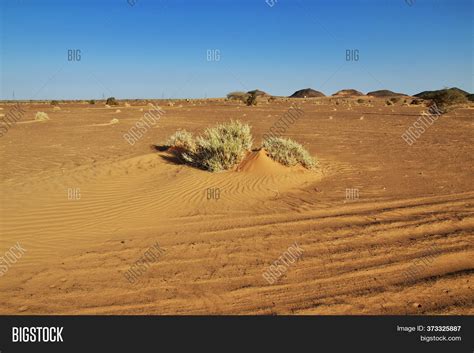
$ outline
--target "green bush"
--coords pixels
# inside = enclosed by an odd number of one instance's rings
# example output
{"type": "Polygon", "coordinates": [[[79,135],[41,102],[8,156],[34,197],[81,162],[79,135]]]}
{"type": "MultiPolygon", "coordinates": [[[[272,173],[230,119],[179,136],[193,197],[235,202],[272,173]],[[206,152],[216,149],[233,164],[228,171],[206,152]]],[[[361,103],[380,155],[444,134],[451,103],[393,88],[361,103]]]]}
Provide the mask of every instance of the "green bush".
{"type": "Polygon", "coordinates": [[[108,99],[107,97],[106,104],[109,105],[118,105],[118,103],[115,98],[116,97],[109,97],[108,99]]]}
{"type": "Polygon", "coordinates": [[[363,99],[359,99],[361,98],[357,99],[357,103],[361,104],[365,102],[365,100],[363,99]]]}
{"type": "Polygon", "coordinates": [[[51,103],[51,105],[59,105],[59,102],[56,100],[52,100],[51,103]]]}
{"type": "Polygon", "coordinates": [[[294,166],[299,164],[308,169],[312,169],[318,165],[316,161],[302,145],[288,138],[287,139],[278,137],[271,137],[263,141],[263,146],[272,159],[286,166],[294,166]]]}
{"type": "Polygon", "coordinates": [[[89,100],[89,104],[95,104],[96,103],[95,100],[89,100]]]}

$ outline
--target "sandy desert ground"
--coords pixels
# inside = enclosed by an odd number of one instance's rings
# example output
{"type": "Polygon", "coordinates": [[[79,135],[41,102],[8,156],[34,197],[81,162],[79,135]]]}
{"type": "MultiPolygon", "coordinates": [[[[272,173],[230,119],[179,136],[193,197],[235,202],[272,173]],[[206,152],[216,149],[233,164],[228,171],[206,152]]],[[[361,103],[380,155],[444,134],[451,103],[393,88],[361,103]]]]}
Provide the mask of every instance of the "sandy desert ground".
{"type": "MultiPolygon", "coordinates": [[[[0,279],[0,314],[474,314],[474,249],[474,109],[460,109],[439,118],[411,147],[400,136],[417,119],[423,106],[386,106],[384,99],[373,99],[371,106],[346,102],[337,105],[328,99],[277,100],[252,107],[222,100],[179,101],[172,106],[159,103],[165,112],[157,123],[133,147],[121,137],[151,108],[145,104],[107,108],[102,104],[63,103],[57,111],[49,104],[26,104],[26,115],[0,139],[1,166],[1,222],[0,257],[18,242],[26,251],[0,279]],[[296,102],[305,113],[283,134],[303,144],[321,163],[317,171],[283,168],[259,154],[239,172],[211,173],[175,163],[166,153],[157,151],[151,144],[162,142],[179,127],[195,132],[233,118],[251,124],[257,147],[264,133],[296,102]],[[295,242],[305,251],[274,284],[269,284],[261,274],[295,242]],[[124,273],[156,242],[165,251],[133,285],[125,279],[124,273]],[[405,271],[428,255],[432,260],[408,281],[405,271]],[[45,111],[51,120],[35,123],[35,112],[45,111]],[[359,199],[346,200],[346,189],[358,189],[359,199]],[[220,199],[208,199],[208,188],[219,188],[220,199]],[[69,188],[80,190],[80,199],[69,200],[69,188]],[[114,117],[119,123],[108,124],[114,117]]],[[[10,106],[3,103],[1,113],[6,113],[10,106]]]]}

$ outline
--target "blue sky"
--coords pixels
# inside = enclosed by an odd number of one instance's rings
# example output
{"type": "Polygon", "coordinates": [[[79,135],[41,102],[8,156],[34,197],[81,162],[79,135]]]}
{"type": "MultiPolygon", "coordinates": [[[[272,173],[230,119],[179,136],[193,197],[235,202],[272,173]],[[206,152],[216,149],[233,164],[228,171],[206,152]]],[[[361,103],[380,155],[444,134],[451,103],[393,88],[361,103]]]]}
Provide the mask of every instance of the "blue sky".
{"type": "Polygon", "coordinates": [[[275,95],[289,95],[299,89],[310,87],[329,94],[345,88],[354,88],[365,92],[381,88],[411,94],[426,90],[456,86],[473,93],[473,0],[417,0],[410,6],[403,0],[277,0],[271,8],[264,0],[136,0],[132,7],[124,0],[1,0],[1,99],[11,99],[14,91],[15,99],[83,99],[113,96],[120,98],[150,98],[221,97],[230,91],[260,89],[275,95]],[[68,61],[68,50],[80,49],[81,61],[68,61]],[[359,50],[359,61],[346,61],[346,50],[359,50]],[[208,50],[218,49],[220,56],[218,61],[207,60],[208,50]]]}

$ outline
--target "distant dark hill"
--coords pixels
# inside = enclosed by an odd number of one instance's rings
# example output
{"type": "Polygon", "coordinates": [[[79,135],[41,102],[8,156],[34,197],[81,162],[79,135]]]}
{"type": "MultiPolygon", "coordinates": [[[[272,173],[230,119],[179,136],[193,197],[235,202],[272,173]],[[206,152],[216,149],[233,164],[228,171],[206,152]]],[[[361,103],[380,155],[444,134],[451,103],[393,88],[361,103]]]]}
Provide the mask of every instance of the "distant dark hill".
{"type": "Polygon", "coordinates": [[[470,95],[469,93],[456,87],[452,87],[454,88],[445,89],[430,91],[423,91],[413,96],[424,99],[433,99],[437,97],[441,94],[447,91],[451,91],[460,93],[469,98],[468,96],[470,95]]]}
{"type": "Polygon", "coordinates": [[[361,92],[354,89],[343,89],[333,94],[332,96],[341,97],[349,97],[358,96],[362,96],[365,95],[361,92]]]}
{"type": "Polygon", "coordinates": [[[322,93],[313,89],[309,88],[305,89],[304,89],[297,91],[290,96],[290,98],[303,98],[320,97],[324,97],[326,96],[322,93]]]}
{"type": "Polygon", "coordinates": [[[386,98],[384,97],[404,96],[408,96],[407,95],[402,93],[398,93],[388,90],[379,90],[377,91],[368,92],[367,95],[369,96],[386,98]]]}
{"type": "Polygon", "coordinates": [[[257,89],[254,90],[246,92],[249,94],[255,94],[257,96],[268,96],[270,95],[265,92],[257,89]]]}

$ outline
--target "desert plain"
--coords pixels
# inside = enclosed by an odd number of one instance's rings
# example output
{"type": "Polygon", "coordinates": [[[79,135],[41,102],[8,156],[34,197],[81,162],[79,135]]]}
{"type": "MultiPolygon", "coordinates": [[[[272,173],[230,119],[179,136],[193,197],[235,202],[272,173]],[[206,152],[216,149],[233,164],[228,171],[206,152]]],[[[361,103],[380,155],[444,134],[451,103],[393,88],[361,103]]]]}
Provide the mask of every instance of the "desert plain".
{"type": "MultiPolygon", "coordinates": [[[[22,103],[26,114],[0,138],[1,171],[0,257],[19,242],[25,253],[0,277],[0,314],[198,314],[311,314],[474,314],[474,249],[474,108],[458,109],[440,117],[410,146],[400,136],[414,123],[426,107],[399,103],[387,106],[384,99],[373,98],[365,104],[349,99],[319,98],[315,99],[278,99],[249,107],[239,102],[222,99],[134,102],[108,108],[103,104],[65,103],[56,108],[48,103],[22,103]],[[251,125],[256,148],[272,125],[295,104],[304,113],[282,133],[299,142],[320,162],[315,170],[282,167],[258,152],[238,171],[212,173],[184,165],[165,152],[154,148],[179,128],[197,133],[217,123],[237,119],[251,125]],[[122,137],[150,108],[150,102],[164,109],[160,118],[133,146],[122,137]],[[303,253],[271,284],[262,275],[295,242],[303,253]],[[156,243],[164,252],[131,284],[123,274],[156,243]],[[48,114],[48,121],[34,121],[38,110],[48,114]]],[[[4,114],[13,106],[3,102],[0,112],[4,114]]]]}

